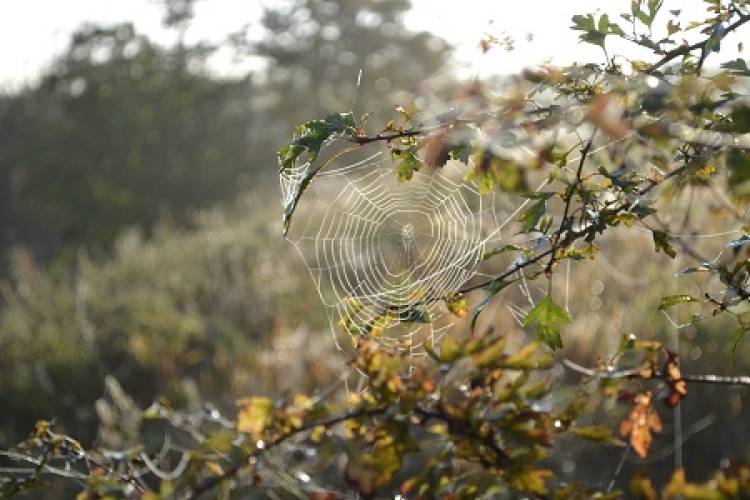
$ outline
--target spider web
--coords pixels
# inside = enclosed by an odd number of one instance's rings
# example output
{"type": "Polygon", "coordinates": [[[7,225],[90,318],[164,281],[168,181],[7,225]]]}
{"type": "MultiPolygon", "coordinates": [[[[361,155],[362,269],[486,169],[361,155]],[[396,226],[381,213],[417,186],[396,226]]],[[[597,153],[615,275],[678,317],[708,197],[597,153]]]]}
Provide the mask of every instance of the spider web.
{"type": "MultiPolygon", "coordinates": [[[[344,153],[315,176],[297,207],[287,238],[297,249],[308,268],[329,318],[337,348],[348,349],[366,335],[388,351],[404,351],[414,356],[423,356],[425,342],[436,344],[453,325],[444,301],[478,275],[483,256],[489,244],[500,239],[500,231],[514,216],[517,210],[503,221],[498,220],[494,193],[483,194],[473,181],[464,180],[471,167],[459,161],[450,161],[440,169],[421,168],[409,181],[399,182],[389,153],[384,145],[370,145],[354,153],[344,153]]],[[[309,164],[303,164],[281,174],[282,201],[285,206],[291,201],[313,167],[309,164]]]]}
{"type": "MultiPolygon", "coordinates": [[[[337,348],[350,349],[363,336],[374,340],[384,349],[425,356],[425,343],[437,344],[455,322],[444,301],[462,289],[475,290],[479,284],[521,265],[528,256],[519,254],[505,269],[482,259],[488,249],[491,253],[508,245],[521,245],[535,254],[550,248],[549,235],[519,234],[512,223],[533,200],[497,191],[484,193],[476,183],[466,178],[474,165],[453,161],[438,169],[423,167],[409,181],[399,182],[388,147],[382,141],[354,147],[342,139],[328,140],[316,165],[301,163],[279,174],[284,208],[298,200],[287,236],[304,260],[326,310],[337,348]]],[[[502,156],[527,165],[535,163],[538,151],[552,141],[574,146],[584,144],[581,107],[574,102],[561,105],[564,126],[552,134],[528,134],[523,127],[504,122],[482,137],[483,146],[502,156]]],[[[528,304],[505,304],[518,324],[535,304],[534,296],[543,294],[542,285],[527,283],[522,270],[515,275],[521,299],[528,304]]],[[[605,149],[615,155],[645,156],[648,146],[635,150],[627,147],[628,137],[601,142],[589,152],[593,156],[605,149]]],[[[434,111],[462,109],[465,115],[476,112],[476,104],[469,99],[445,104],[437,98],[428,107],[434,111]]],[[[566,263],[563,305],[569,310],[571,265],[566,263]]],[[[573,154],[559,168],[572,176],[581,155],[573,154]]],[[[658,168],[649,161],[633,161],[630,168],[647,170],[658,168]]],[[[553,180],[539,178],[535,192],[544,189],[553,180]]],[[[601,160],[614,169],[613,160],[605,155],[601,160]]]]}

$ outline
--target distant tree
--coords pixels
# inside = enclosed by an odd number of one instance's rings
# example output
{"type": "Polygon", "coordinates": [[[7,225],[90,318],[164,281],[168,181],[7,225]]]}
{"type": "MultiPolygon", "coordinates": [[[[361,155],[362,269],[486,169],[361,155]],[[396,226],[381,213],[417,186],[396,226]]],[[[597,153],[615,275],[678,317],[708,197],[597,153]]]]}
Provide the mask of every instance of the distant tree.
{"type": "MultiPolygon", "coordinates": [[[[239,52],[260,60],[264,65],[255,76],[261,81],[263,91],[255,95],[256,107],[267,113],[263,128],[256,132],[270,144],[296,124],[333,111],[353,107],[358,114],[373,113],[375,122],[383,122],[401,98],[438,71],[449,67],[451,48],[445,40],[431,33],[410,31],[404,24],[402,17],[411,7],[410,0],[387,0],[375,2],[364,0],[286,0],[278,4],[269,4],[261,19],[262,36],[249,37],[253,30],[235,35],[234,41],[239,52]]],[[[271,150],[263,152],[262,158],[271,158],[271,150]]]]}
{"type": "Polygon", "coordinates": [[[74,248],[82,244],[105,248],[123,228],[135,224],[147,230],[163,216],[182,223],[188,220],[188,210],[231,198],[239,190],[238,177],[256,168],[250,141],[253,113],[249,106],[250,84],[248,79],[225,81],[210,76],[204,68],[206,54],[197,47],[186,52],[159,48],[127,24],[111,28],[85,27],[75,34],[69,47],[37,85],[7,100],[4,112],[8,118],[2,139],[0,166],[8,196],[2,199],[8,207],[1,229],[5,242],[28,244],[43,258],[54,257],[62,248],[74,248]]]}
{"type": "Polygon", "coordinates": [[[446,63],[448,44],[431,34],[409,32],[399,18],[411,5],[404,0],[378,2],[296,1],[266,9],[261,22],[265,32],[259,41],[234,37],[237,52],[259,58],[265,63],[254,75],[227,81],[210,74],[205,63],[216,47],[204,44],[188,45],[183,36],[194,16],[194,0],[165,0],[163,24],[179,33],[177,44],[163,49],[127,25],[111,27],[87,26],[75,33],[66,52],[55,62],[39,83],[3,100],[1,111],[6,132],[0,140],[0,192],[5,209],[0,217],[0,242],[5,250],[15,244],[27,245],[45,262],[63,251],[75,252],[80,246],[106,249],[123,228],[133,225],[148,231],[161,218],[185,224],[190,210],[230,199],[241,190],[267,186],[273,180],[274,144],[297,122],[352,105],[359,69],[365,72],[356,102],[361,111],[381,109],[395,89],[409,89],[446,63]]]}

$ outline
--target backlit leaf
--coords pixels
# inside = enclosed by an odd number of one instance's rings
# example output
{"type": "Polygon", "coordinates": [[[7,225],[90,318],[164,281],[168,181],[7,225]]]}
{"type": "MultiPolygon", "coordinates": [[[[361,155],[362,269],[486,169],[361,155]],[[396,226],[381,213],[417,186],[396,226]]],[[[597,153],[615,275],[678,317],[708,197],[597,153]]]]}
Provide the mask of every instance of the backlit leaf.
{"type": "Polygon", "coordinates": [[[263,432],[270,423],[273,407],[273,403],[271,399],[264,397],[250,397],[239,399],[236,403],[238,408],[237,425],[237,430],[241,432],[246,432],[257,438],[259,434],[263,432]]]}
{"type": "Polygon", "coordinates": [[[700,302],[700,300],[689,295],[681,294],[676,295],[672,295],[663,297],[659,306],[659,310],[664,310],[675,305],[679,304],[695,302],[700,302]]]}
{"type": "Polygon", "coordinates": [[[570,317],[564,309],[552,301],[551,297],[548,296],[529,312],[523,321],[523,326],[526,327],[536,326],[536,335],[539,340],[553,349],[562,348],[562,341],[560,335],[560,326],[571,322],[570,317]]]}

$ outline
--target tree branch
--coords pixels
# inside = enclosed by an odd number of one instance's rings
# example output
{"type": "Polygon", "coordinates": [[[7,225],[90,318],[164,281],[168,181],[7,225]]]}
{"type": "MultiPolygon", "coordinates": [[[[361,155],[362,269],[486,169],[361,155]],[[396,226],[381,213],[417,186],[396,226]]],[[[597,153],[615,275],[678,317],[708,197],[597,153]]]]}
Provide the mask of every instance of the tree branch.
{"type": "Polygon", "coordinates": [[[488,466],[494,466],[504,469],[509,467],[512,463],[511,457],[496,443],[492,434],[485,437],[481,436],[475,429],[463,422],[452,418],[444,412],[439,410],[431,411],[418,407],[413,411],[424,418],[430,418],[442,421],[448,425],[449,429],[463,435],[480,443],[488,448],[492,451],[496,458],[494,462],[490,462],[483,458],[483,465],[488,466]]]}
{"type": "MultiPolygon", "coordinates": [[[[713,38],[710,36],[701,42],[697,42],[691,45],[684,45],[667,52],[665,56],[650,67],[647,71],[648,74],[652,74],[658,69],[679,56],[686,55],[693,51],[698,49],[705,50],[707,43],[713,38]]],[[[750,15],[744,15],[739,12],[739,19],[727,27],[721,38],[727,37],[726,35],[742,26],[744,24],[750,21],[750,15]]]]}
{"type": "MultiPolygon", "coordinates": [[[[566,200],[562,217],[559,227],[553,238],[552,248],[556,248],[563,232],[572,225],[572,220],[568,221],[568,216],[572,202],[577,190],[581,183],[581,179],[582,171],[597,132],[596,127],[581,152],[581,156],[579,162],[574,181],[566,200]]],[[[549,273],[555,261],[555,252],[553,252],[545,269],[545,273],[549,273]]]]}
{"type": "Polygon", "coordinates": [[[256,457],[274,448],[293,437],[321,426],[329,428],[348,420],[368,416],[373,416],[381,414],[387,410],[388,406],[383,407],[369,408],[360,408],[347,413],[333,416],[326,419],[305,424],[285,434],[279,436],[271,442],[267,443],[261,448],[257,448],[247,456],[245,460],[227,469],[221,474],[216,476],[212,476],[192,487],[191,491],[186,498],[192,500],[197,498],[202,494],[218,486],[222,481],[236,476],[244,466],[246,466],[251,458],[256,457]]]}
{"type": "MultiPolygon", "coordinates": [[[[665,375],[658,371],[652,372],[649,377],[642,376],[640,369],[630,369],[614,371],[598,370],[582,366],[567,358],[563,358],[561,362],[564,366],[572,371],[591,377],[597,377],[609,379],[638,378],[646,380],[654,378],[661,378],[665,375]]],[[[688,382],[725,385],[742,386],[750,386],[750,376],[745,375],[735,376],[726,376],[711,374],[682,374],[681,378],[688,382]]]]}

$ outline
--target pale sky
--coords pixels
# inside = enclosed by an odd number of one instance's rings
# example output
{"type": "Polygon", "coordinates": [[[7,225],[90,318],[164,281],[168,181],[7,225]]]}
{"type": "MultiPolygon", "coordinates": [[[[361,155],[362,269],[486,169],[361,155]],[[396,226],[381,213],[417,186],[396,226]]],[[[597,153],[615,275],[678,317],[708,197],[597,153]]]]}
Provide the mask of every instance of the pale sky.
{"type": "MultiPolygon", "coordinates": [[[[522,3],[503,0],[413,0],[414,8],[405,18],[406,25],[414,29],[432,31],[455,45],[457,58],[466,77],[481,73],[502,73],[517,72],[524,67],[546,61],[562,64],[575,60],[602,61],[599,49],[578,42],[576,34],[567,28],[572,15],[593,12],[599,9],[609,13],[612,20],[618,20],[617,12],[628,11],[630,0],[526,0],[522,3]],[[496,48],[482,56],[477,44],[485,33],[501,37],[506,34],[516,39],[516,50],[511,52],[496,48]],[[528,32],[534,35],[530,42],[526,39],[528,32]]],[[[0,18],[0,88],[16,88],[24,82],[33,81],[56,54],[63,52],[72,31],[84,21],[111,23],[132,20],[138,30],[161,42],[168,42],[170,34],[160,26],[161,10],[155,0],[24,0],[5,3],[0,18]]],[[[189,39],[221,40],[226,34],[258,19],[262,6],[276,0],[205,0],[198,3],[195,20],[188,35],[189,39]]],[[[683,11],[680,18],[685,20],[705,17],[705,3],[701,0],[666,0],[663,10],[679,8],[683,11]]],[[[722,61],[737,57],[738,35],[728,39],[722,61]]],[[[232,72],[232,63],[228,57],[218,57],[214,64],[218,72],[232,72]]],[[[634,54],[629,46],[623,53],[634,54]]],[[[616,45],[611,52],[618,53],[616,45]]]]}

